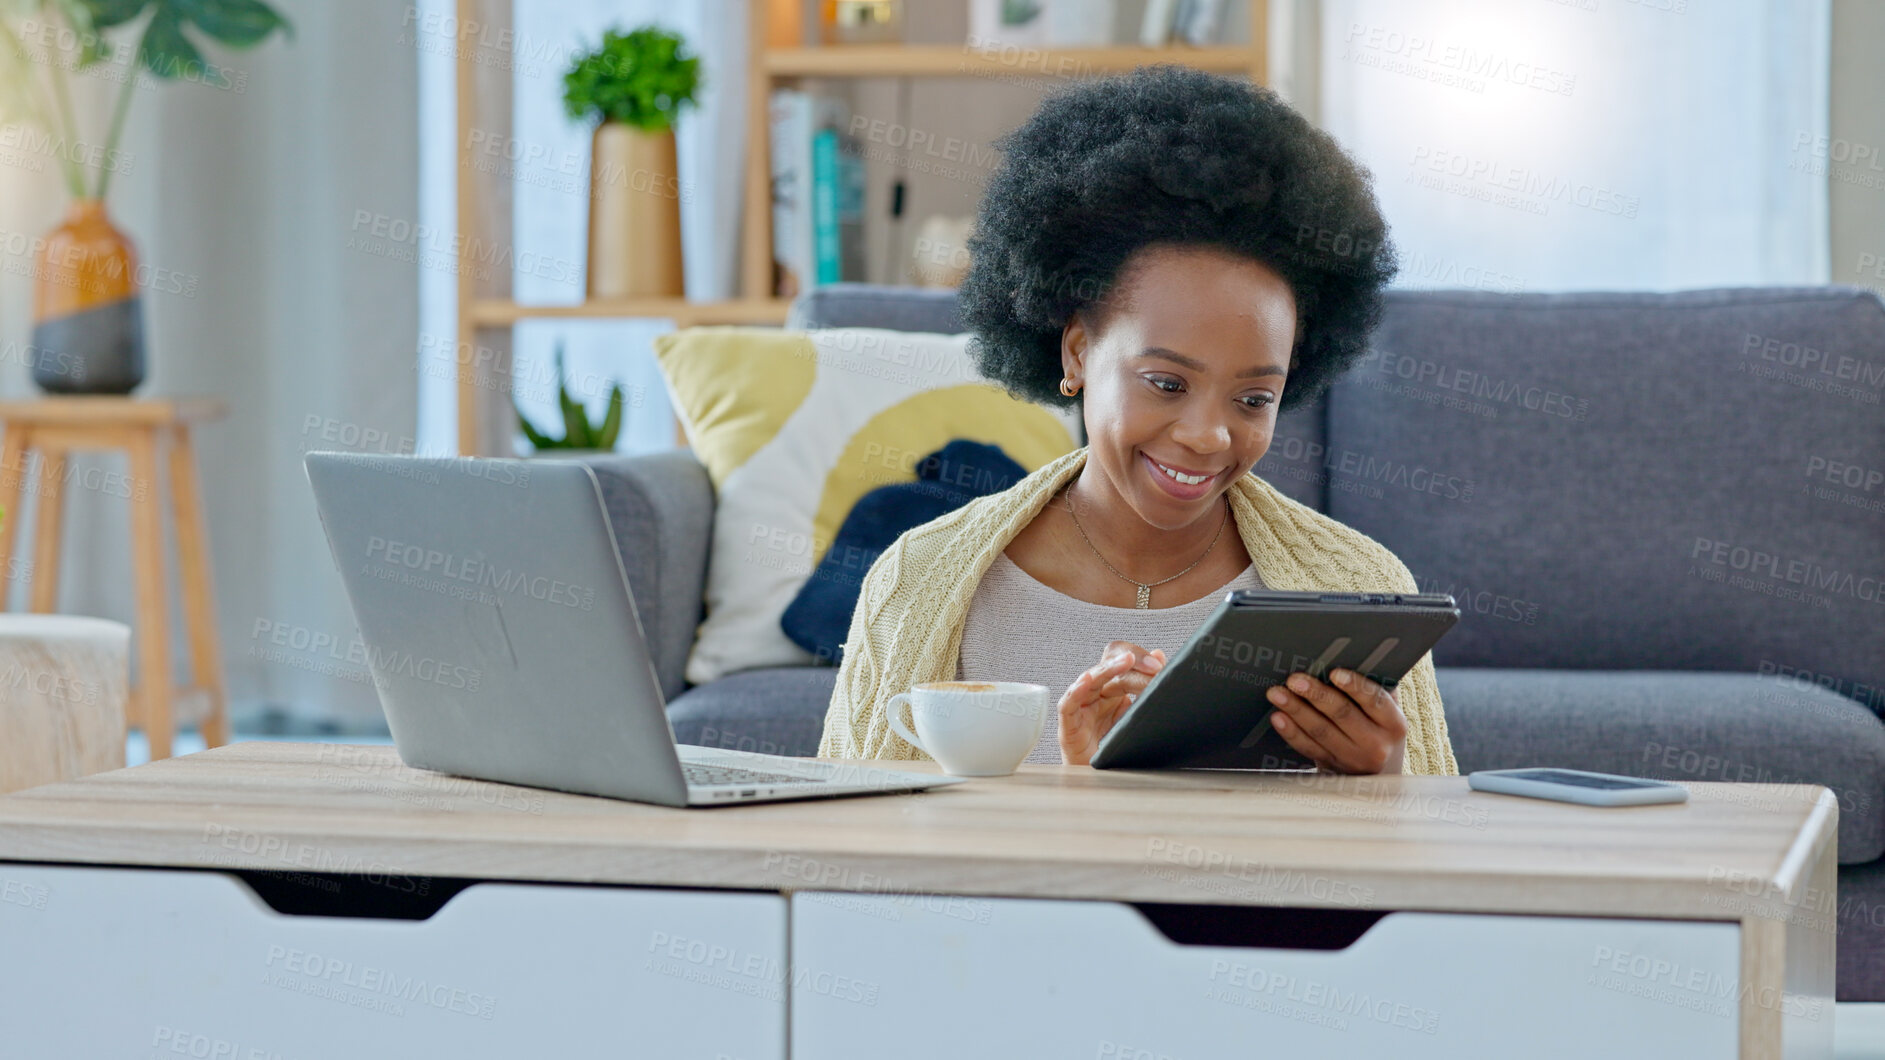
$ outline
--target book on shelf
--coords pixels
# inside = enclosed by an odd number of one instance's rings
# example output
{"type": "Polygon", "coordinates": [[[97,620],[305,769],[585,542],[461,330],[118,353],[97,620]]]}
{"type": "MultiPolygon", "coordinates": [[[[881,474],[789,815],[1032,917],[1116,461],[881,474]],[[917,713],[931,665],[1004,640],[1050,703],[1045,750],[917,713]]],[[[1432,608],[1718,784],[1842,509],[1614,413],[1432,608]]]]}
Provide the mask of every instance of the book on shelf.
{"type": "Polygon", "coordinates": [[[813,158],[812,205],[816,284],[863,279],[863,230],[864,162],[855,140],[827,126],[813,133],[813,158]]]}
{"type": "Polygon", "coordinates": [[[1162,47],[1168,45],[1172,33],[1178,0],[1147,0],[1142,19],[1140,44],[1147,47],[1162,47]]]}
{"type": "Polygon", "coordinates": [[[1224,12],[1224,0],[1148,0],[1144,12],[1141,29],[1141,44],[1150,47],[1163,47],[1178,42],[1193,46],[1204,46],[1217,43],[1220,39],[1224,12]]]}
{"type": "Polygon", "coordinates": [[[841,131],[849,114],[839,101],[818,99],[798,90],[785,89],[774,92],[769,108],[775,295],[791,298],[817,284],[862,279],[864,164],[856,141],[841,131]]]}
{"type": "Polygon", "coordinates": [[[812,206],[814,249],[814,283],[819,284],[836,282],[842,278],[842,262],[839,244],[837,210],[838,202],[838,135],[836,129],[825,127],[814,132],[812,138],[812,206]]]}
{"type": "Polygon", "coordinates": [[[1206,46],[1219,42],[1223,14],[1224,0],[1180,0],[1173,22],[1173,31],[1179,40],[1193,46],[1206,46]]]}
{"type": "Polygon", "coordinates": [[[807,283],[810,256],[809,203],[811,173],[809,155],[810,98],[799,91],[782,90],[772,93],[769,106],[769,144],[772,208],[772,239],[775,274],[774,293],[782,297],[794,297],[807,283]],[[807,148],[803,153],[797,149],[801,143],[807,148]]]}

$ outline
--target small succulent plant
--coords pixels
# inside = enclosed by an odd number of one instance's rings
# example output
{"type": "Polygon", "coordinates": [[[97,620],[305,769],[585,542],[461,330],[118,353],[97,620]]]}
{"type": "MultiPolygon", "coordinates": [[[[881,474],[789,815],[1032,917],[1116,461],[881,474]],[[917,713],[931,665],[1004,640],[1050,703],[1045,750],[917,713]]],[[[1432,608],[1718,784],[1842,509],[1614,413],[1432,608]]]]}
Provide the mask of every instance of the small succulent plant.
{"type": "Polygon", "coordinates": [[[564,435],[560,438],[553,438],[538,428],[518,409],[517,414],[520,427],[535,451],[556,450],[613,450],[619,434],[624,414],[624,393],[620,382],[612,384],[603,418],[599,424],[592,424],[584,407],[570,395],[566,379],[563,348],[559,343],[555,355],[558,403],[564,419],[564,435]]]}

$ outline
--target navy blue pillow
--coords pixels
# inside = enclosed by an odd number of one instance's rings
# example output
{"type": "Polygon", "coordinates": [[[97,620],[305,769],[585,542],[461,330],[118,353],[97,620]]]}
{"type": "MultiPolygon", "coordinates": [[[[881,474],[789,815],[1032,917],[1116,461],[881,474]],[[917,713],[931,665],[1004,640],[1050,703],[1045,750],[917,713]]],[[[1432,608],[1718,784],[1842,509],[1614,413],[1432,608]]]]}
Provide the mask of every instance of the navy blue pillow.
{"type": "Polygon", "coordinates": [[[955,509],[978,496],[1006,490],[1028,472],[996,446],[956,438],[916,464],[917,482],[887,485],[868,492],[853,506],[819,565],[782,615],[781,629],[789,639],[814,654],[820,663],[840,663],[842,648],[865,575],[878,556],[905,531],[955,509]]]}

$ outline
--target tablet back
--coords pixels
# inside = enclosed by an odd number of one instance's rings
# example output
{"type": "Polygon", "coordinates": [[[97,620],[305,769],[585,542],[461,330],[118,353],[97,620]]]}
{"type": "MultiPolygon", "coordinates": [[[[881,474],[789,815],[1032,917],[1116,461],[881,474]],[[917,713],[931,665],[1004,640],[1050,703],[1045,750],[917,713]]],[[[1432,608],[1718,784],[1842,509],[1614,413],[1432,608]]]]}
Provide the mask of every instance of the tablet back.
{"type": "Polygon", "coordinates": [[[1336,667],[1363,673],[1391,689],[1460,618],[1456,604],[1450,596],[1262,591],[1230,593],[1102,740],[1091,764],[1097,768],[1143,768],[1301,769],[1314,767],[1273,730],[1267,690],[1298,671],[1320,678],[1336,667]]]}

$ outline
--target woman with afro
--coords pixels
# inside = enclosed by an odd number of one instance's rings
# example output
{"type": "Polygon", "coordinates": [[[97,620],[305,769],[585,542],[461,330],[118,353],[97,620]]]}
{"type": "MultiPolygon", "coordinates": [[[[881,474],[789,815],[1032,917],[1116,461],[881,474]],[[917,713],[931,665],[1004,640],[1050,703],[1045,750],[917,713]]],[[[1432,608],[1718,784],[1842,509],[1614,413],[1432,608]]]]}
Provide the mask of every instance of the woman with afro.
{"type": "MultiPolygon", "coordinates": [[[[1378,542],[1286,497],[1250,472],[1270,445],[1279,410],[1311,402],[1364,351],[1396,262],[1366,174],[1330,139],[1263,87],[1166,65],[1078,85],[1049,99],[1029,121],[998,144],[1003,157],[982,202],[959,300],[982,372],[1026,400],[1080,408],[1089,444],[1040,468],[1018,483],[905,533],[874,564],[859,595],[820,750],[832,757],[913,758],[922,754],[888,729],[886,700],[915,683],[950,679],[1031,681],[1060,695],[1031,760],[1085,764],[1121,713],[1230,589],[1416,592],[1413,576],[1378,542]]],[[[1321,680],[1299,672],[1271,691],[1277,732],[1302,756],[1333,772],[1457,773],[1429,656],[1391,691],[1341,668],[1321,680]]]]}

